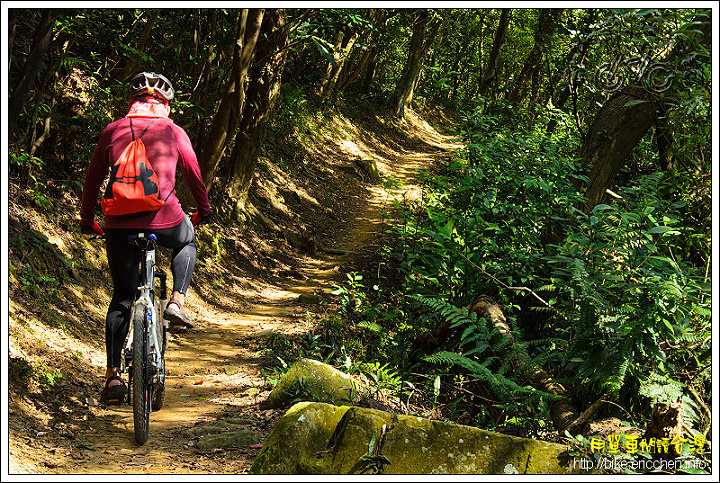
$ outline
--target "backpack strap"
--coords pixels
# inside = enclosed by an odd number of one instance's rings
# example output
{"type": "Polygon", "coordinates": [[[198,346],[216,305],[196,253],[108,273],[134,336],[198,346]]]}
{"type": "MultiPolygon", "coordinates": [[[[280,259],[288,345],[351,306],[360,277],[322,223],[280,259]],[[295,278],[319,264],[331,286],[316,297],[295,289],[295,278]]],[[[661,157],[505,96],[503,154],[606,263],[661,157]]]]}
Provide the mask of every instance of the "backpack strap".
{"type": "MultiPolygon", "coordinates": [[[[141,138],[156,119],[155,117],[146,127],[142,132],[138,138],[138,139],[141,138]]],[[[130,117],[130,125],[132,136],[132,140],[135,140],[135,136],[132,121],[132,117],[130,117]]]]}
{"type": "Polygon", "coordinates": [[[156,119],[155,117],[146,127],[141,134],[139,138],[141,138],[149,128],[154,122],[156,119]]]}

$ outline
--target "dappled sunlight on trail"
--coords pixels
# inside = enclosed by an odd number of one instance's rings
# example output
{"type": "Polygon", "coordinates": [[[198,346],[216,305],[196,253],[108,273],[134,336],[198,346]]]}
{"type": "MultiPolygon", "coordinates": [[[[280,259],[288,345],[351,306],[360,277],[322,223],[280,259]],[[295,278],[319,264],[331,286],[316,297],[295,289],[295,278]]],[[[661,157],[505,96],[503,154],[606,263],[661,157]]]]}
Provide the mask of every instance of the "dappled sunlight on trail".
{"type": "MultiPolygon", "coordinates": [[[[376,163],[383,181],[357,180],[352,192],[342,192],[344,202],[332,208],[321,206],[311,193],[290,184],[286,188],[317,209],[338,210],[341,206],[349,211],[334,214],[342,222],[314,253],[296,253],[292,261],[281,262],[270,277],[255,277],[242,270],[223,266],[221,282],[208,287],[192,285],[187,298],[186,309],[195,322],[195,328],[185,333],[170,334],[166,356],[166,399],[164,409],[151,413],[149,441],[140,448],[134,444],[132,406],[103,407],[92,401],[74,411],[68,410],[63,433],[41,436],[31,435],[21,443],[14,443],[11,449],[18,472],[95,474],[112,473],[174,473],[246,473],[259,451],[258,444],[207,452],[198,449],[199,434],[209,425],[229,417],[245,421],[240,427],[255,431],[264,439],[281,413],[277,411],[260,409],[259,402],[265,399],[271,387],[264,372],[273,370],[266,351],[278,337],[304,336],[314,330],[309,313],[333,310],[333,284],[342,284],[346,274],[358,260],[375,255],[386,227],[385,217],[395,201],[417,199],[421,194],[416,174],[458,147],[448,136],[440,135],[412,112],[407,118],[391,129],[407,132],[401,136],[355,127],[349,121],[344,127],[346,135],[315,141],[334,154],[326,164],[331,182],[333,172],[347,171],[356,159],[371,159],[376,163]],[[43,447],[42,458],[37,459],[36,447],[43,447]]],[[[102,381],[103,355],[99,342],[97,347],[78,346],[77,351],[92,359],[92,394],[102,381]]],[[[106,300],[101,297],[83,310],[93,312],[93,323],[101,327],[106,300]]],[[[258,240],[262,247],[257,252],[269,258],[276,241],[258,240]]],[[[247,239],[238,238],[237,250],[253,252],[247,239]]],[[[61,351],[64,343],[59,337],[52,350],[61,351]]],[[[26,312],[24,308],[15,306],[14,311],[18,314],[26,312]]],[[[24,418],[35,418],[29,410],[24,418]]],[[[206,259],[207,267],[217,262],[206,259]]],[[[106,299],[102,288],[95,289],[106,299]]]]}

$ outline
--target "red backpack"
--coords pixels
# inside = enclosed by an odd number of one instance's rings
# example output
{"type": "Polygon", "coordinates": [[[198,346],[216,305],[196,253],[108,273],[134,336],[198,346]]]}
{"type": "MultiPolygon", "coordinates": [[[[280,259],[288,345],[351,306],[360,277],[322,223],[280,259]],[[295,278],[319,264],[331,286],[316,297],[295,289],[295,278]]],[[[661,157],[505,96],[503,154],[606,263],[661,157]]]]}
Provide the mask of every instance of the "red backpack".
{"type": "Polygon", "coordinates": [[[155,120],[154,118],[136,140],[131,117],[130,124],[133,140],[124,150],[112,168],[110,180],[101,203],[105,215],[138,215],[157,211],[164,205],[165,201],[161,200],[159,194],[158,177],[146,154],[146,150],[141,138],[155,120]]]}

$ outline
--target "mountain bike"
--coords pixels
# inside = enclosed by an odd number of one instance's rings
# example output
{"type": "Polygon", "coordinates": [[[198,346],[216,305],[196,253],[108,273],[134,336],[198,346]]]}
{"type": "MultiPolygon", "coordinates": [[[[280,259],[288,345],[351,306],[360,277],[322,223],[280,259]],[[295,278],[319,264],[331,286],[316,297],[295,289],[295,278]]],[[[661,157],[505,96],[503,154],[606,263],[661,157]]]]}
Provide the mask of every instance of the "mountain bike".
{"type": "Polygon", "coordinates": [[[131,308],[131,323],[121,362],[121,372],[127,372],[129,380],[127,401],[132,403],[133,408],[135,440],[139,446],[147,441],[149,433],[149,417],[151,412],[160,410],[164,406],[165,396],[165,361],[164,356],[167,343],[168,323],[161,318],[168,301],[166,284],[167,276],[165,272],[157,267],[155,257],[158,240],[154,234],[139,233],[128,237],[128,242],[137,246],[142,252],[139,284],[135,300],[131,308]],[[159,290],[156,294],[156,280],[157,278],[159,290]]]}

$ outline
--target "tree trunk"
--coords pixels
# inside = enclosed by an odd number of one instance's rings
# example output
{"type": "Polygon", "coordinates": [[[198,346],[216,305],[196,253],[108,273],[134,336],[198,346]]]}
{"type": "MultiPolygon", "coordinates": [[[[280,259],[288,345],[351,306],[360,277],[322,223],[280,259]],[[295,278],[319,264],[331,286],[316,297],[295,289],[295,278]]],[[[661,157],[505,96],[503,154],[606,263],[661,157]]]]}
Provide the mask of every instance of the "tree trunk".
{"type": "MultiPolygon", "coordinates": [[[[336,88],[338,92],[343,92],[352,82],[356,80],[365,68],[367,66],[376,59],[377,53],[377,44],[380,40],[376,34],[374,29],[366,29],[361,36],[365,34],[366,38],[362,43],[365,45],[364,51],[354,69],[346,74],[342,76],[341,80],[336,88]]],[[[376,10],[371,14],[373,23],[376,29],[386,25],[387,21],[391,14],[385,10],[376,10]]],[[[373,76],[371,72],[370,78],[373,76]]]]}
{"type": "Polygon", "coordinates": [[[657,117],[655,103],[650,97],[648,92],[638,88],[631,87],[623,90],[609,99],[597,114],[590,128],[582,149],[582,162],[589,170],[589,180],[586,192],[586,210],[590,210],[605,199],[607,190],[632,150],[656,121],[657,117]]]}
{"type": "MultiPolygon", "coordinates": [[[[610,98],[597,114],[585,139],[581,154],[582,163],[589,169],[589,180],[586,192],[586,210],[589,210],[606,199],[606,191],[612,184],[614,178],[620,170],[626,158],[652,125],[658,122],[658,113],[665,110],[656,97],[646,90],[634,87],[627,87],[610,98]]],[[[709,50],[710,46],[710,22],[704,22],[699,25],[699,43],[709,50]]],[[[672,144],[671,131],[662,129],[660,133],[662,137],[660,148],[666,157],[672,144]]],[[[664,59],[665,63],[671,65],[676,61],[680,51],[679,45],[664,59]]],[[[679,93],[670,90],[661,94],[666,98],[678,97],[679,93]]],[[[703,20],[702,16],[698,16],[695,21],[703,20]]],[[[661,119],[660,126],[665,121],[661,119]]]]}
{"type": "Polygon", "coordinates": [[[552,379],[543,368],[533,363],[529,354],[516,341],[500,307],[492,298],[481,295],[471,304],[467,308],[470,313],[475,312],[479,317],[484,317],[494,325],[498,331],[508,342],[509,353],[505,356],[509,358],[509,364],[516,369],[523,369],[523,376],[527,378],[536,389],[561,397],[561,399],[549,401],[550,415],[556,429],[560,434],[576,419],[579,412],[572,401],[570,392],[563,386],[552,379]]]}
{"type": "MultiPolygon", "coordinates": [[[[586,39],[572,48],[568,54],[565,61],[567,82],[559,93],[553,95],[552,99],[554,108],[562,109],[572,93],[576,89],[580,82],[579,78],[580,74],[580,65],[584,65],[591,39],[586,30],[586,39]]],[[[547,134],[551,134],[557,126],[557,119],[551,119],[548,123],[546,130],[547,134]]],[[[586,28],[594,21],[596,10],[591,8],[586,28]]]]}
{"type": "Polygon", "coordinates": [[[338,80],[347,60],[349,57],[353,47],[359,37],[359,33],[354,33],[343,41],[340,51],[335,54],[335,65],[330,73],[327,84],[324,86],[323,93],[324,97],[329,97],[336,91],[338,80]]]}
{"type": "Polygon", "coordinates": [[[415,86],[423,65],[425,57],[439,28],[437,23],[426,42],[425,37],[425,30],[429,20],[429,15],[427,10],[418,10],[414,19],[413,30],[408,58],[403,72],[392,97],[393,101],[393,112],[396,117],[403,118],[405,107],[411,105],[415,86]]]}
{"type": "Polygon", "coordinates": [[[495,34],[488,64],[479,87],[478,93],[480,96],[484,96],[495,79],[497,74],[497,64],[502,46],[509,23],[511,9],[502,9],[500,19],[495,34]]]}
{"type": "Polygon", "coordinates": [[[377,9],[370,12],[373,24],[379,33],[376,39],[370,45],[370,50],[368,58],[366,62],[367,67],[362,87],[362,92],[368,96],[371,92],[372,84],[375,78],[377,71],[377,65],[378,53],[382,50],[382,46],[388,34],[386,28],[388,20],[398,13],[393,10],[385,10],[377,9]]]}
{"type": "Polygon", "coordinates": [[[371,50],[370,48],[366,48],[354,70],[345,76],[337,87],[336,90],[341,93],[346,89],[348,85],[354,81],[359,75],[362,71],[370,58],[371,50]]]}
{"type": "Polygon", "coordinates": [[[395,91],[392,97],[393,101],[393,111],[395,116],[401,118],[404,116],[404,109],[407,99],[412,97],[412,90],[415,80],[420,70],[420,54],[424,41],[424,36],[429,14],[424,10],[417,10],[414,16],[413,23],[413,31],[407,60],[400,79],[397,84],[395,91]]]}
{"type": "Polygon", "coordinates": [[[29,94],[42,65],[44,57],[53,36],[54,24],[61,11],[54,9],[45,9],[37,28],[32,48],[23,67],[16,84],[10,96],[8,107],[8,132],[11,142],[17,139],[17,135],[16,130],[19,119],[29,94]]]}
{"type": "Polygon", "coordinates": [[[521,101],[525,95],[525,89],[527,85],[533,78],[537,79],[541,70],[543,53],[556,27],[557,22],[564,9],[541,9],[535,34],[534,41],[534,45],[524,64],[517,81],[514,89],[508,97],[509,100],[517,102],[521,101]]]}
{"type": "MultiPolygon", "coordinates": [[[[151,35],[153,27],[161,12],[158,9],[148,22],[136,46],[137,51],[144,52],[151,35]]],[[[139,70],[138,66],[140,62],[140,58],[139,54],[133,54],[127,63],[119,80],[124,81],[129,79],[139,70]]]]}
{"type": "Polygon", "coordinates": [[[200,153],[199,160],[205,183],[208,189],[213,184],[216,172],[228,140],[235,134],[243,108],[245,94],[244,79],[249,69],[260,33],[260,27],[265,13],[265,9],[244,9],[239,24],[239,30],[236,42],[234,47],[232,77],[226,86],[225,91],[212,123],[209,133],[200,153]]]}
{"type": "MultiPolygon", "coordinates": [[[[192,93],[192,99],[198,99],[199,112],[195,115],[195,119],[197,128],[195,134],[194,145],[199,147],[204,146],[205,136],[205,128],[201,114],[209,111],[209,103],[211,99],[209,95],[210,85],[212,81],[212,62],[214,57],[216,40],[217,24],[217,9],[210,9],[207,21],[207,27],[208,31],[204,34],[206,39],[211,39],[207,44],[207,50],[204,56],[204,61],[198,76],[198,83],[192,93]]],[[[197,54],[201,43],[205,43],[200,40],[201,32],[201,11],[197,11],[196,30],[194,36],[194,46],[197,54]]]]}
{"type": "Polygon", "coordinates": [[[344,27],[336,34],[333,46],[332,60],[328,59],[328,60],[324,75],[320,83],[320,86],[318,90],[318,94],[321,98],[326,93],[334,70],[336,68],[341,56],[341,51],[344,39],[346,38],[345,31],[346,26],[342,26],[344,27]]]}
{"type": "Polygon", "coordinates": [[[366,74],[364,79],[362,92],[367,95],[371,93],[372,88],[372,84],[375,78],[377,71],[377,61],[379,49],[376,45],[373,45],[370,50],[370,54],[369,59],[367,63],[368,67],[367,66],[366,74]]]}
{"type": "Polygon", "coordinates": [[[8,66],[9,72],[11,65],[11,61],[13,54],[14,41],[18,20],[19,20],[17,15],[18,9],[8,9],[8,46],[7,50],[8,54],[8,66]]]}
{"type": "Polygon", "coordinates": [[[288,32],[285,26],[287,19],[284,9],[272,9],[266,13],[257,47],[257,56],[260,60],[253,68],[249,76],[246,104],[230,161],[231,165],[228,187],[229,194],[239,211],[244,210],[249,190],[253,177],[272,110],[279,93],[281,82],[281,75],[285,64],[287,53],[288,32]]]}

